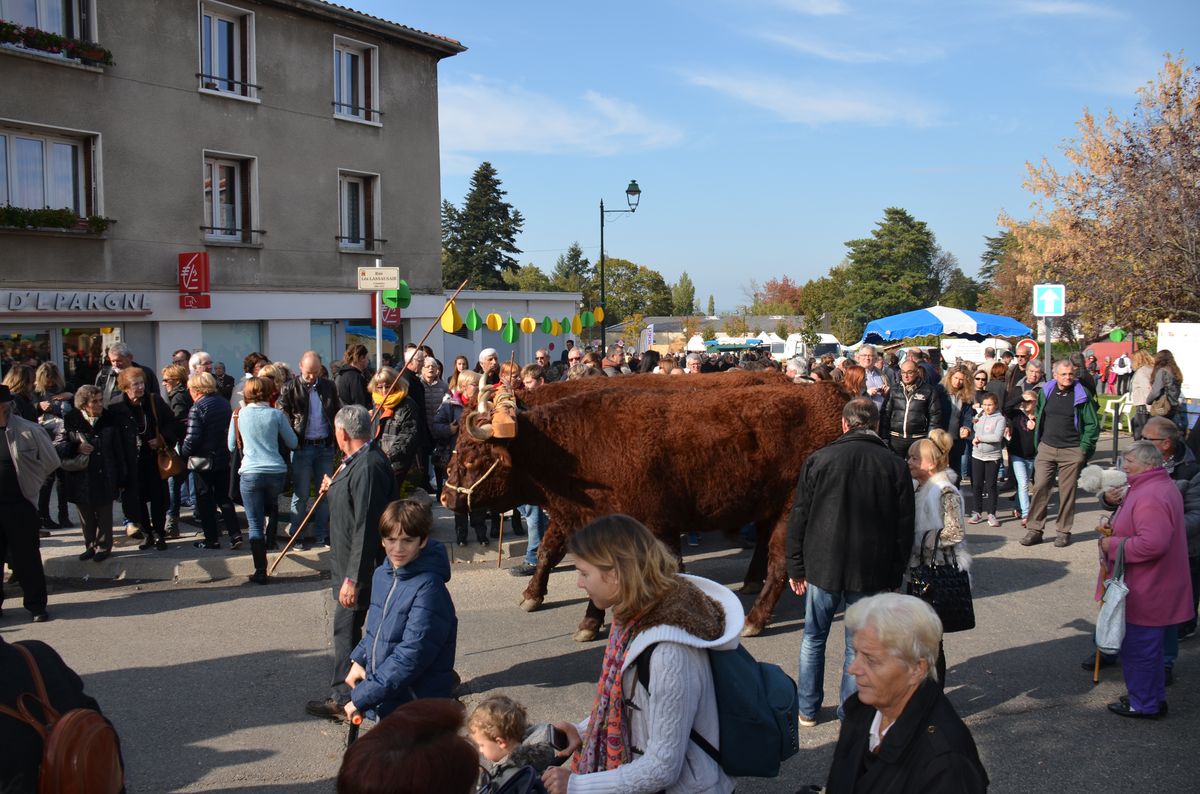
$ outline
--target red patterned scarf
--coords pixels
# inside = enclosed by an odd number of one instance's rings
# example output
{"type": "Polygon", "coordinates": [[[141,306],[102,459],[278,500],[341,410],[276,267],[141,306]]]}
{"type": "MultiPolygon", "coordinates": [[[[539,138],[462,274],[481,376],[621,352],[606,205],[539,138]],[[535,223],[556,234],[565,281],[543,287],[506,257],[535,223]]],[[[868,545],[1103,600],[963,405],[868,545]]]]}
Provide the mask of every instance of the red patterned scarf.
{"type": "Polygon", "coordinates": [[[621,672],[632,639],[637,633],[637,626],[632,622],[622,625],[612,625],[587,731],[580,748],[572,759],[571,769],[574,774],[584,774],[616,768],[630,761],[630,727],[627,719],[621,672]]]}

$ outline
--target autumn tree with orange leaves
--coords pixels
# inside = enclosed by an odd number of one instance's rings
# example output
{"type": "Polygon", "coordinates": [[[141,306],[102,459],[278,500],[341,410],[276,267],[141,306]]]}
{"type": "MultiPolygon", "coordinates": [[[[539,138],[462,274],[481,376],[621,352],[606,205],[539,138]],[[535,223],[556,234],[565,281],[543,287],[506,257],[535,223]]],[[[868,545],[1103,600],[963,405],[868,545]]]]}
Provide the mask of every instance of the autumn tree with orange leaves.
{"type": "Polygon", "coordinates": [[[1087,111],[1077,125],[1080,135],[1064,147],[1070,170],[1060,171],[1043,158],[1041,164],[1029,164],[1025,185],[1036,197],[1033,217],[1023,221],[1003,213],[999,221],[1010,237],[995,268],[993,286],[984,304],[1014,316],[1028,316],[1033,283],[1060,282],[1066,285],[1070,312],[1076,313],[1084,336],[1095,335],[1111,324],[1143,332],[1162,320],[1200,321],[1200,70],[1168,55],[1157,80],[1140,89],[1137,105],[1130,119],[1120,119],[1110,110],[1101,121],[1087,111]]]}

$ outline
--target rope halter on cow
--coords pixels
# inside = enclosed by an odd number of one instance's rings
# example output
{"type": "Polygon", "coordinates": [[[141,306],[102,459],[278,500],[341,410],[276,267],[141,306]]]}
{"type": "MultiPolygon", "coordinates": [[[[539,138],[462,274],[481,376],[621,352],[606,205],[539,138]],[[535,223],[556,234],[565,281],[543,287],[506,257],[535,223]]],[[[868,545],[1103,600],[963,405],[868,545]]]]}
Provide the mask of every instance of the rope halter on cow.
{"type": "Polygon", "coordinates": [[[499,464],[500,460],[496,459],[484,474],[469,487],[454,486],[448,483],[443,484],[445,488],[452,490],[461,495],[466,495],[468,515],[471,511],[471,499],[473,491],[481,485],[486,480],[499,464]]]}

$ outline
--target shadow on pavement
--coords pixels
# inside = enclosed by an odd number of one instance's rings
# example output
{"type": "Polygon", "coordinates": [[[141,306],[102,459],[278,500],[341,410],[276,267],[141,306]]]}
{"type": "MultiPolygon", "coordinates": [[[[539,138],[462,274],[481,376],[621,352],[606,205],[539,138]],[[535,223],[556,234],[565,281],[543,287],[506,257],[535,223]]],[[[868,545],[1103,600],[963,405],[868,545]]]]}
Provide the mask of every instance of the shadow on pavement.
{"type": "Polygon", "coordinates": [[[974,598],[978,599],[1038,588],[1068,576],[1068,563],[1064,560],[1011,558],[1007,559],[984,556],[976,556],[972,561],[972,590],[974,598]]]}
{"type": "Polygon", "coordinates": [[[531,686],[541,688],[557,688],[575,684],[595,682],[599,674],[606,644],[598,641],[573,652],[555,655],[552,663],[542,659],[534,659],[483,675],[464,682],[465,691],[472,694],[480,694],[520,686],[531,686]]]}

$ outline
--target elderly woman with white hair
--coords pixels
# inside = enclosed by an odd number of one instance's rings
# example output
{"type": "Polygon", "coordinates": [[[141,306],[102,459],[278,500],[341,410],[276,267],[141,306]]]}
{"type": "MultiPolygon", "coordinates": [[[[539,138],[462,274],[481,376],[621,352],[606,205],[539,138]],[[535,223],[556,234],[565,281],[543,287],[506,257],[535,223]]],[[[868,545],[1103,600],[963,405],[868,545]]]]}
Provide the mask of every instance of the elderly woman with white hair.
{"type": "Polygon", "coordinates": [[[1119,655],[1129,695],[1108,706],[1109,710],[1123,717],[1154,719],[1166,713],[1164,655],[1164,629],[1183,623],[1192,616],[1191,587],[1186,538],[1183,497],[1166,470],[1161,452],[1151,441],[1143,440],[1132,443],[1122,458],[1130,487],[1112,520],[1112,535],[1101,537],[1099,543],[1105,564],[1099,575],[1097,598],[1103,595],[1103,584],[1123,547],[1125,585],[1128,589],[1125,604],[1125,633],[1119,655]]]}
{"type": "Polygon", "coordinates": [[[852,635],[856,654],[848,672],[856,678],[858,691],[844,703],[845,714],[826,787],[827,794],[938,794],[942,793],[971,794],[986,792],[989,782],[970,732],[938,685],[934,668],[942,633],[941,623],[931,606],[913,596],[885,593],[858,601],[845,612],[846,630],[852,635]]]}

